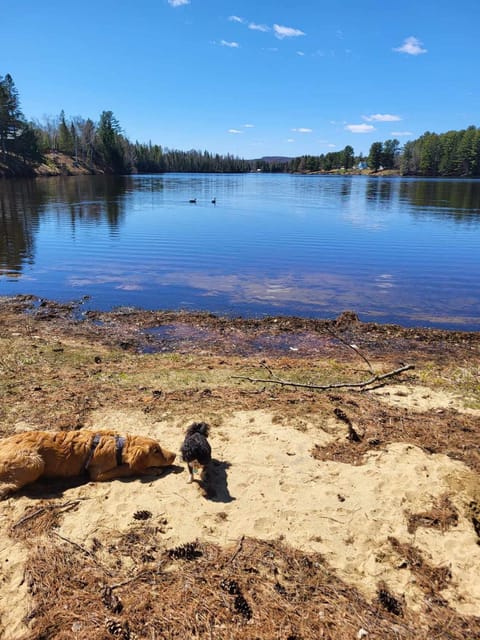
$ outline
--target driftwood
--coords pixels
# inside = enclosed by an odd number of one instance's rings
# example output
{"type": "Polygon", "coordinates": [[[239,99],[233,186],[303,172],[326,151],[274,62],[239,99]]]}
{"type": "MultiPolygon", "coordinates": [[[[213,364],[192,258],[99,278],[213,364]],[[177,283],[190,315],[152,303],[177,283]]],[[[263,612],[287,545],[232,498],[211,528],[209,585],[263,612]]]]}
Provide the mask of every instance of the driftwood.
{"type": "Polygon", "coordinates": [[[377,374],[364,381],[358,382],[344,382],[322,385],[306,383],[300,383],[288,380],[277,378],[255,378],[247,376],[231,376],[234,378],[246,380],[251,382],[277,384],[284,386],[288,386],[319,390],[326,390],[342,388],[362,388],[367,387],[374,383],[379,382],[399,374],[405,371],[416,368],[413,364],[408,364],[383,374],[377,374]]]}

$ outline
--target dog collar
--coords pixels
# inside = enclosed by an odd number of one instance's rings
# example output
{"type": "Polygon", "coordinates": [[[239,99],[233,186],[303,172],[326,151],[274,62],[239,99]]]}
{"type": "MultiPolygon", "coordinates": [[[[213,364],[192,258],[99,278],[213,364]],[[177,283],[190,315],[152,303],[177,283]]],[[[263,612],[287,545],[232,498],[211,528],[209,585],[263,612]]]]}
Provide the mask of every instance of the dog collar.
{"type": "Polygon", "coordinates": [[[117,466],[121,466],[123,462],[122,460],[122,456],[123,450],[125,443],[125,438],[120,436],[115,436],[115,440],[116,458],[117,466]]]}

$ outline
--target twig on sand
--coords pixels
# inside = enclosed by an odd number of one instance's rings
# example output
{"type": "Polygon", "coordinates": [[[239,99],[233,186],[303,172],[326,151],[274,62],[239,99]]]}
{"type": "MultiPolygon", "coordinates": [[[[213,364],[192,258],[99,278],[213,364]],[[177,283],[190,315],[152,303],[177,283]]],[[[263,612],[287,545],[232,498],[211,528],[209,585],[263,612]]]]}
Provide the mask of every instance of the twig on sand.
{"type": "Polygon", "coordinates": [[[353,442],[360,442],[362,438],[357,432],[353,426],[352,422],[343,410],[337,407],[334,411],[336,417],[346,423],[348,427],[348,439],[353,442]]]}
{"type": "Polygon", "coordinates": [[[80,499],[76,500],[72,500],[62,504],[57,505],[55,504],[50,504],[44,505],[35,511],[24,516],[12,525],[12,528],[15,528],[45,512],[48,510],[58,510],[59,512],[63,512],[72,509],[80,503],[80,499]]]}
{"type": "Polygon", "coordinates": [[[245,536],[243,534],[242,536],[235,551],[230,559],[230,563],[233,563],[235,559],[241,551],[243,547],[243,544],[245,536]]]}
{"type": "Polygon", "coordinates": [[[86,548],[80,544],[73,541],[67,538],[56,532],[52,532],[54,536],[55,536],[68,543],[73,546],[92,559],[94,563],[102,569],[106,574],[110,576],[111,572],[100,563],[95,557],[93,553],[86,548]]]}
{"type": "Polygon", "coordinates": [[[377,374],[364,381],[358,382],[346,382],[323,385],[296,382],[273,377],[269,379],[235,375],[233,378],[246,380],[251,382],[277,384],[284,386],[321,390],[325,390],[343,388],[364,388],[376,382],[381,381],[399,374],[405,371],[416,368],[414,364],[408,364],[383,374],[377,374]]]}
{"type": "Polygon", "coordinates": [[[109,586],[109,589],[113,591],[113,590],[127,585],[143,577],[152,573],[150,570],[142,570],[139,572],[134,576],[129,579],[126,580],[109,586]]]}

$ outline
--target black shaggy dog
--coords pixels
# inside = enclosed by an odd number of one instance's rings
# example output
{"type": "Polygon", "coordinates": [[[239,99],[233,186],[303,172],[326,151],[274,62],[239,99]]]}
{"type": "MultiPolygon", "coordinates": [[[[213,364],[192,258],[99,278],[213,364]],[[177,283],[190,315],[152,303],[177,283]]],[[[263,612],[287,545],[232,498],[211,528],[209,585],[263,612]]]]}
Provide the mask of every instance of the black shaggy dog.
{"type": "Polygon", "coordinates": [[[209,425],[203,422],[198,423],[193,423],[188,429],[183,443],[181,447],[182,458],[187,464],[190,476],[188,481],[190,484],[193,480],[194,469],[198,467],[205,468],[211,461],[211,447],[207,439],[209,432],[209,425]]]}

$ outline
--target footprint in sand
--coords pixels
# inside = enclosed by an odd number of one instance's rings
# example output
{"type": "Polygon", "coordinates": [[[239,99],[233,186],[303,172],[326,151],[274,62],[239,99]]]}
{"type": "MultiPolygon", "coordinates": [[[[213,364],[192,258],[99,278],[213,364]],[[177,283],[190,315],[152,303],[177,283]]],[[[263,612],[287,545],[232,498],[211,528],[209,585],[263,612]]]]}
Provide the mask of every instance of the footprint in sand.
{"type": "Polygon", "coordinates": [[[265,534],[270,531],[272,527],[272,523],[271,519],[267,518],[260,518],[254,521],[253,529],[256,534],[265,534]]]}

